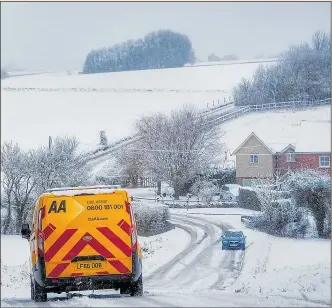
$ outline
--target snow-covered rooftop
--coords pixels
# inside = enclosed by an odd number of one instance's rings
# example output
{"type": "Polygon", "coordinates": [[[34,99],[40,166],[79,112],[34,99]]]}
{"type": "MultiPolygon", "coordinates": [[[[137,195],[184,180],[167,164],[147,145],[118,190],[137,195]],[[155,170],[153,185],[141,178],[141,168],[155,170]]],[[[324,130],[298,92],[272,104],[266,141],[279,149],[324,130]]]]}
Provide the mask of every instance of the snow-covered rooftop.
{"type": "Polygon", "coordinates": [[[331,121],[302,121],[298,134],[297,138],[296,147],[296,152],[302,153],[311,152],[309,153],[316,152],[314,153],[327,152],[331,153],[331,121]]]}

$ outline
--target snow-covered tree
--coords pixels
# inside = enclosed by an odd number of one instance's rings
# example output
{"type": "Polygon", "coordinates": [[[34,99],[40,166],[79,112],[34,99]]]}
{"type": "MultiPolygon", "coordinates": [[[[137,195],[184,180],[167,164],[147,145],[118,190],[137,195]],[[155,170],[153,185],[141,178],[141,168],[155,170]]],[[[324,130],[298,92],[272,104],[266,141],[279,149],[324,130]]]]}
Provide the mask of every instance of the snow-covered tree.
{"type": "Polygon", "coordinates": [[[107,146],[108,145],[108,141],[105,130],[102,130],[99,132],[100,136],[100,144],[104,146],[107,146]]]}
{"type": "Polygon", "coordinates": [[[37,169],[34,175],[37,183],[37,188],[41,193],[46,189],[56,187],[85,185],[89,180],[89,170],[82,155],[77,152],[78,142],[75,137],[57,137],[54,141],[51,149],[44,147],[34,151],[37,161],[37,169]]]}
{"type": "Polygon", "coordinates": [[[160,113],[150,116],[145,116],[138,121],[136,126],[138,135],[142,141],[142,145],[147,163],[147,168],[156,181],[160,180],[167,181],[174,188],[175,194],[175,198],[178,198],[187,182],[198,174],[205,171],[212,164],[216,163],[217,156],[222,150],[220,129],[207,127],[204,120],[199,114],[195,108],[191,106],[186,106],[179,110],[174,110],[168,115],[160,113]]]}
{"type": "Polygon", "coordinates": [[[201,200],[207,205],[210,205],[215,195],[219,190],[219,188],[211,181],[199,179],[195,181],[190,190],[192,194],[196,196],[201,200]]]}
{"type": "Polygon", "coordinates": [[[125,41],[123,44],[118,44],[109,48],[102,48],[98,50],[93,50],[87,55],[83,70],[84,73],[93,73],[110,72],[159,68],[181,67],[187,63],[191,63],[195,61],[195,54],[190,39],[185,35],[168,30],[158,30],[160,31],[148,33],[143,39],[125,41]]]}
{"type": "Polygon", "coordinates": [[[1,152],[1,181],[2,191],[4,194],[1,205],[6,211],[4,222],[2,229],[3,233],[15,232],[19,232],[22,223],[27,220],[28,215],[31,210],[33,198],[33,191],[36,186],[36,182],[33,174],[36,169],[36,162],[35,157],[32,152],[26,153],[21,150],[17,144],[13,144],[10,142],[5,142],[2,147],[1,152]]]}
{"type": "Polygon", "coordinates": [[[281,55],[280,60],[276,64],[266,67],[260,66],[255,73],[251,81],[243,80],[234,87],[233,94],[236,105],[262,104],[274,102],[297,101],[319,100],[330,97],[330,74],[331,70],[330,47],[330,36],[326,33],[317,31],[313,36],[311,45],[306,42],[296,45],[291,46],[281,55]]]}

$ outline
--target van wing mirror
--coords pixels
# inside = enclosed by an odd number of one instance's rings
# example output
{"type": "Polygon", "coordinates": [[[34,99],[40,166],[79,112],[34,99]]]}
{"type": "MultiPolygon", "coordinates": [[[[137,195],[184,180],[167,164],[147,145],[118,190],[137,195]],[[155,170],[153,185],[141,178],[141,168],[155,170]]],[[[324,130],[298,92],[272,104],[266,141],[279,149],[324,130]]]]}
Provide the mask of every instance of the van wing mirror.
{"type": "Polygon", "coordinates": [[[21,230],[21,234],[22,238],[29,239],[31,232],[30,227],[29,229],[29,224],[25,223],[23,224],[22,225],[21,230]]]}

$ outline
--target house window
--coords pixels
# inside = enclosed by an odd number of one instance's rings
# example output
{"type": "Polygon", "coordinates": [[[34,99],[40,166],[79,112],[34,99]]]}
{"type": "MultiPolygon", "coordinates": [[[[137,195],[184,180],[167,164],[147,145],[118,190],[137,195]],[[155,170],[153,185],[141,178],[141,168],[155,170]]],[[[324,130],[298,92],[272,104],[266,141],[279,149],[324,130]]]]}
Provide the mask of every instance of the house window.
{"type": "Polygon", "coordinates": [[[319,167],[323,168],[327,168],[330,167],[330,156],[320,156],[319,159],[319,167]]]}
{"type": "Polygon", "coordinates": [[[253,164],[258,164],[258,154],[254,154],[250,155],[250,163],[253,164]]]}
{"type": "Polygon", "coordinates": [[[296,162],[295,155],[295,153],[287,153],[286,156],[287,157],[286,160],[288,162],[296,162]]]}

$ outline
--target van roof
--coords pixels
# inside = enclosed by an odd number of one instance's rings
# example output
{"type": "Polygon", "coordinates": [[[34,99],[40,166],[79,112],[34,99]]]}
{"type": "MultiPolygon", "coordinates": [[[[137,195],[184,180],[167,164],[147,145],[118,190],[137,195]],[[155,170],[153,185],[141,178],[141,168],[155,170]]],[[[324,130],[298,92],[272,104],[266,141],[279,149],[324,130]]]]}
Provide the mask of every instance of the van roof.
{"type": "Polygon", "coordinates": [[[55,196],[72,196],[84,194],[103,194],[112,193],[115,191],[119,191],[127,193],[126,191],[122,189],[118,189],[118,185],[99,185],[95,186],[89,186],[67,187],[57,188],[47,189],[45,194],[49,193],[55,196]]]}

